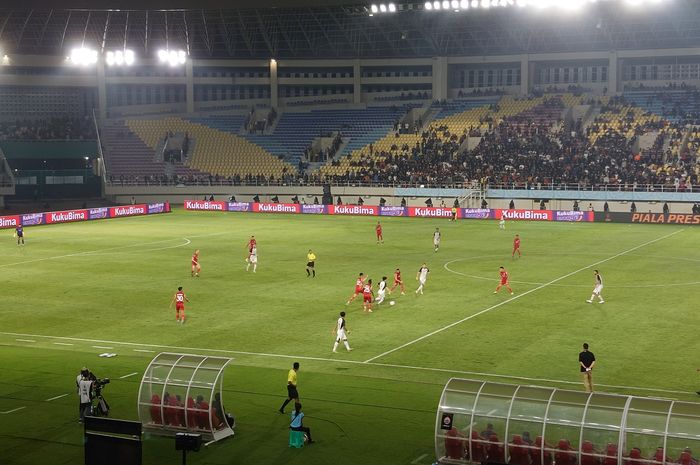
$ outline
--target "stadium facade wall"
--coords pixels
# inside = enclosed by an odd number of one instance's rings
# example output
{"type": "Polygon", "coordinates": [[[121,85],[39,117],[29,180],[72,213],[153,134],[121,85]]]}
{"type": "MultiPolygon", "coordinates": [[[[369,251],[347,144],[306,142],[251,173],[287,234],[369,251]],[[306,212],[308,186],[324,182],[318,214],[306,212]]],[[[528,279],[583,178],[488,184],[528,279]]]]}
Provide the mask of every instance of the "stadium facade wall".
{"type": "MultiPolygon", "coordinates": [[[[213,186],[209,187],[197,186],[107,186],[107,196],[114,202],[120,204],[130,203],[133,196],[137,202],[151,203],[167,201],[175,205],[181,205],[187,200],[213,197],[218,201],[226,201],[232,194],[240,202],[252,202],[256,194],[264,202],[271,202],[276,195],[281,203],[292,203],[292,198],[296,196],[308,204],[313,204],[315,196],[322,200],[322,186],[295,187],[281,186],[213,186]]],[[[408,206],[425,206],[425,202],[429,197],[435,206],[439,206],[442,200],[450,208],[457,197],[456,193],[464,194],[463,190],[448,191],[440,190],[442,196],[433,191],[428,191],[432,194],[419,197],[407,195],[397,195],[394,188],[334,187],[332,189],[334,204],[340,196],[344,203],[357,203],[358,197],[362,197],[365,205],[379,205],[381,197],[385,199],[388,206],[399,206],[404,197],[408,206]]],[[[578,200],[580,210],[603,211],[605,200],[590,200],[585,195],[592,192],[581,191],[582,197],[577,199],[551,199],[544,197],[548,209],[564,211],[573,209],[573,201],[578,200]]],[[[538,209],[541,198],[498,198],[487,196],[486,200],[490,208],[508,208],[511,199],[517,208],[528,209],[538,209]]],[[[662,201],[635,201],[636,211],[661,213],[663,205],[662,201]]],[[[691,213],[693,204],[689,202],[667,202],[671,211],[679,213],[691,213]]],[[[629,212],[631,203],[627,201],[615,201],[611,200],[607,203],[611,212],[629,212]]],[[[477,208],[481,207],[481,199],[475,196],[462,203],[462,207],[477,208]]]]}

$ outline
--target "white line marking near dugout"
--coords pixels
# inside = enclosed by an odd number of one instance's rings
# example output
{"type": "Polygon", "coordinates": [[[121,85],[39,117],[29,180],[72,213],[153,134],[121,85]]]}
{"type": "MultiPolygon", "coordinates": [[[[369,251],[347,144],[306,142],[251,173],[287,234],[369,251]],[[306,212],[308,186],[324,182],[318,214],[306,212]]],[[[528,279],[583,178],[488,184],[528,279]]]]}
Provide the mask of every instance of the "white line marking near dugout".
{"type": "Polygon", "coordinates": [[[119,377],[119,379],[123,379],[128,378],[130,377],[138,374],[138,372],[135,372],[119,377]]]}
{"type": "MultiPolygon", "coordinates": [[[[561,384],[580,385],[580,381],[572,381],[499,374],[461,370],[394,364],[378,362],[365,362],[357,360],[350,360],[296,355],[261,353],[221,349],[188,347],[141,343],[102,340],[57,336],[52,336],[6,332],[0,331],[0,335],[19,336],[24,336],[40,338],[72,340],[77,342],[106,343],[117,345],[149,347],[170,350],[183,350],[199,352],[209,352],[240,355],[274,358],[293,359],[347,364],[363,366],[371,366],[421,371],[497,378],[502,379],[511,379],[530,382],[540,382],[561,384]]],[[[656,392],[674,394],[695,395],[695,392],[633,386],[612,385],[596,383],[595,386],[628,390],[656,392]]],[[[133,349],[134,351],[147,352],[155,352],[141,349],[133,349]]]]}
{"type": "Polygon", "coordinates": [[[365,360],[366,363],[371,362],[428,338],[478,316],[491,311],[518,299],[563,280],[582,271],[587,270],[634,251],[673,236],[685,230],[681,229],[642,244],[629,249],[581,268],[524,292],[469,316],[433,331],[397,347],[365,360]]]}
{"type": "Polygon", "coordinates": [[[14,409],[2,412],[0,412],[0,414],[7,414],[19,411],[26,408],[26,406],[22,406],[14,409]]]}
{"type": "Polygon", "coordinates": [[[133,349],[134,352],[149,353],[153,353],[156,351],[151,350],[139,349],[133,349]]]}
{"type": "Polygon", "coordinates": [[[16,341],[21,342],[33,343],[37,342],[35,340],[27,339],[16,339],[16,341]]]}
{"type": "Polygon", "coordinates": [[[54,342],[53,343],[54,345],[71,346],[75,345],[71,343],[54,342]]]}
{"type": "Polygon", "coordinates": [[[94,345],[91,347],[101,349],[113,349],[113,347],[107,346],[102,346],[94,345]]]}
{"type": "Polygon", "coordinates": [[[47,402],[51,402],[51,401],[59,399],[65,397],[69,395],[68,393],[60,395],[44,400],[47,402]]]}
{"type": "Polygon", "coordinates": [[[428,454],[422,454],[422,455],[418,457],[411,462],[412,465],[416,465],[420,463],[424,458],[428,456],[428,454]]]}

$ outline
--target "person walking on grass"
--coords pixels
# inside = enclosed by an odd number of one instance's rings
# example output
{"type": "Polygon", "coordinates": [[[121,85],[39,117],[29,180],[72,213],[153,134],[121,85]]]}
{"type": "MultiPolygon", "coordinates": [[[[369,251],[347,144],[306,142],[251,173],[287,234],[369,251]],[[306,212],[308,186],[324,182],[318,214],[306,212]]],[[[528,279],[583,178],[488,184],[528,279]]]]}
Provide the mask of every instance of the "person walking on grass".
{"type": "Polygon", "coordinates": [[[293,363],[293,368],[289,370],[288,375],[287,385],[288,397],[283,403],[279,410],[280,413],[284,413],[284,409],[293,399],[297,404],[299,401],[299,397],[297,389],[297,374],[300,365],[298,361],[293,363]]]}

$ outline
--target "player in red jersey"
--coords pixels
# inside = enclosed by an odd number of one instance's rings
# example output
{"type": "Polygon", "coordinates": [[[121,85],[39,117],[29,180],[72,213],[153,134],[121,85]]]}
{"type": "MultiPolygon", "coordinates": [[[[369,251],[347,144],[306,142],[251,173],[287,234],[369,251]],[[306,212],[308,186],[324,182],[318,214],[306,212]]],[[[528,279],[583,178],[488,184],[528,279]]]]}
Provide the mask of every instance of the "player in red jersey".
{"type": "Polygon", "coordinates": [[[171,302],[170,307],[171,309],[174,302],[176,306],[176,319],[179,324],[184,324],[185,320],[185,302],[190,302],[182,290],[182,287],[178,287],[178,290],[175,294],[171,302]]]}
{"type": "Polygon", "coordinates": [[[247,244],[247,246],[249,253],[252,253],[253,248],[256,248],[257,246],[257,242],[255,238],[255,236],[251,236],[247,244]]]}
{"type": "Polygon", "coordinates": [[[399,268],[396,268],[396,269],[394,273],[394,279],[393,286],[389,291],[390,295],[398,285],[401,289],[401,295],[405,295],[405,290],[403,282],[401,276],[401,272],[399,268]]]}
{"type": "Polygon", "coordinates": [[[201,272],[201,266],[199,263],[199,256],[200,252],[198,248],[194,253],[191,260],[191,275],[194,277],[199,277],[199,273],[201,272]]]}
{"type": "Polygon", "coordinates": [[[510,286],[508,281],[509,279],[509,275],[506,269],[503,266],[499,267],[500,280],[500,284],[499,284],[494,292],[494,294],[498,293],[502,286],[505,286],[509,291],[512,296],[513,292],[510,286]]]}
{"type": "Polygon", "coordinates": [[[363,292],[364,283],[365,277],[363,273],[360,273],[356,281],[354,294],[351,297],[346,303],[346,305],[349,305],[359,294],[363,292]]]}
{"type": "Polygon", "coordinates": [[[363,311],[372,313],[372,305],[374,298],[372,287],[372,281],[370,278],[364,285],[362,290],[363,296],[363,311]]]}
{"type": "Polygon", "coordinates": [[[516,251],[517,253],[519,258],[521,257],[520,244],[520,238],[518,234],[516,234],[514,239],[513,246],[512,258],[514,258],[516,251]]]}
{"type": "Polygon", "coordinates": [[[381,224],[378,220],[376,227],[375,227],[377,239],[377,244],[382,243],[383,243],[383,239],[382,228],[381,224]]]}

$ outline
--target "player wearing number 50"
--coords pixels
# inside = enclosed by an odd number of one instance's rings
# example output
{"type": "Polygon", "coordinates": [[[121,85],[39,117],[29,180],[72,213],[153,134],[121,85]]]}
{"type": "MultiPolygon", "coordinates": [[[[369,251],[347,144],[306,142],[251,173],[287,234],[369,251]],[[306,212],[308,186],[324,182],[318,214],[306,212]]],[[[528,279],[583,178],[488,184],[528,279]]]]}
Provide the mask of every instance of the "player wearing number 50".
{"type": "Polygon", "coordinates": [[[345,319],[345,311],[341,312],[336,324],[333,329],[333,333],[335,336],[335,342],[333,348],[333,353],[337,352],[337,347],[342,340],[348,352],[353,350],[349,345],[347,338],[347,329],[345,319]]]}
{"type": "Polygon", "coordinates": [[[176,319],[179,324],[184,324],[185,320],[185,307],[184,303],[190,301],[186,296],[182,290],[182,287],[178,287],[178,290],[175,294],[170,305],[171,309],[174,302],[176,306],[176,319]]]}

